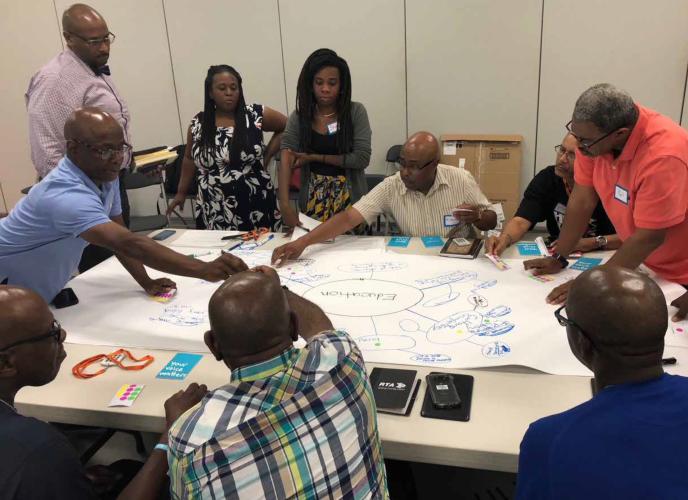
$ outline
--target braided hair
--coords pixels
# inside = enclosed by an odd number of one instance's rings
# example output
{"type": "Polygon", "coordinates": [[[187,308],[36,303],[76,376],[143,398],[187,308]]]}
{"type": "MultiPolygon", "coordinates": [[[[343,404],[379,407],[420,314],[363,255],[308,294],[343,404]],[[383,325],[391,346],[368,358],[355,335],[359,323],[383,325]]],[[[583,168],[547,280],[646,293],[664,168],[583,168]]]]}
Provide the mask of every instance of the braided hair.
{"type": "Polygon", "coordinates": [[[240,165],[242,152],[248,143],[246,108],[241,77],[237,70],[228,65],[217,65],[209,67],[204,84],[204,109],[199,118],[202,126],[200,143],[202,152],[206,158],[214,156],[215,147],[215,139],[217,131],[216,122],[216,106],[211,96],[214,75],[228,73],[234,76],[237,80],[239,88],[239,97],[235,111],[235,124],[230,149],[230,165],[240,165]]]}
{"type": "Polygon", "coordinates": [[[299,76],[297,87],[296,108],[299,120],[299,142],[301,150],[307,152],[310,148],[312,137],[312,125],[316,111],[316,103],[313,87],[314,77],[323,67],[334,67],[338,69],[340,82],[340,93],[337,97],[336,107],[338,119],[337,148],[341,154],[349,152],[353,149],[353,124],[351,114],[351,92],[352,88],[350,72],[347,62],[331,49],[322,48],[313,52],[306,60],[299,76]]]}

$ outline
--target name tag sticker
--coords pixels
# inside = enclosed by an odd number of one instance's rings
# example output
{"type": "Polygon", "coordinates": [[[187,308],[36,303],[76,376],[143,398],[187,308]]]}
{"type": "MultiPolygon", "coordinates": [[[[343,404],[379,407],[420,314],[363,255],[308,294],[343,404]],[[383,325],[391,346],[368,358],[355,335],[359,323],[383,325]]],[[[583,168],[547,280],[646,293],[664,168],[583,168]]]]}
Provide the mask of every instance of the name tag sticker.
{"type": "Polygon", "coordinates": [[[619,201],[627,205],[629,201],[629,195],[628,190],[617,184],[615,187],[614,198],[619,201]]]}
{"type": "Polygon", "coordinates": [[[331,135],[336,133],[338,129],[338,122],[334,122],[327,125],[328,134],[330,134],[331,135]]]}
{"type": "Polygon", "coordinates": [[[453,215],[454,214],[443,215],[443,223],[444,227],[451,227],[455,226],[460,223],[459,222],[453,215]]]}

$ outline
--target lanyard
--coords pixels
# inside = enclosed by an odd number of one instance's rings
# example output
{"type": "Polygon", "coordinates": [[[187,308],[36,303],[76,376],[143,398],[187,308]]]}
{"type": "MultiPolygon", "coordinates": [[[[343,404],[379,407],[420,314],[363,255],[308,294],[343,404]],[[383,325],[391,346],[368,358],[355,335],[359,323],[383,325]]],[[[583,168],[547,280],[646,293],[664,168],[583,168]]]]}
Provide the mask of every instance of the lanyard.
{"type": "Polygon", "coordinates": [[[154,357],[150,355],[146,355],[140,358],[135,358],[127,349],[119,349],[111,354],[99,354],[86,359],[78,363],[72,368],[72,372],[75,377],[83,379],[92,378],[105,372],[109,366],[115,365],[124,370],[141,370],[149,365],[154,361],[154,357]],[[86,373],[85,370],[91,365],[100,361],[106,361],[110,363],[94,373],[86,373]],[[123,362],[126,357],[139,364],[124,365],[123,362]]]}

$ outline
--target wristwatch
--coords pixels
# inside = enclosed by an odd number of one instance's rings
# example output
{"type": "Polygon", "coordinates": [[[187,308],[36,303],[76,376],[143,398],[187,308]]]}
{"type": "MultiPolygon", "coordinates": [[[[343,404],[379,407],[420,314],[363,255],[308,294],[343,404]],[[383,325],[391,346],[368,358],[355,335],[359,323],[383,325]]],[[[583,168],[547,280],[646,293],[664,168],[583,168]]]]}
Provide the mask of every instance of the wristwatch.
{"type": "Polygon", "coordinates": [[[562,265],[562,269],[566,268],[569,264],[569,261],[559,253],[555,253],[550,256],[555,259],[562,265]]]}
{"type": "Polygon", "coordinates": [[[608,240],[606,236],[602,235],[600,235],[595,237],[595,240],[597,244],[597,248],[600,249],[605,249],[606,245],[608,244],[608,240]]]}

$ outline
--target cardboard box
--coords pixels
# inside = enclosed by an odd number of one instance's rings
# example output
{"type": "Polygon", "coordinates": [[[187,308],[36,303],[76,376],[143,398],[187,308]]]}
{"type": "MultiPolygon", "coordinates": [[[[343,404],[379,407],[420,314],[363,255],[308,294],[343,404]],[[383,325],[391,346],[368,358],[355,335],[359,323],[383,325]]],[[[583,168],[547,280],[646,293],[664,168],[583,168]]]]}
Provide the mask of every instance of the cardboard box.
{"type": "Polygon", "coordinates": [[[523,137],[519,135],[499,135],[483,134],[479,135],[457,134],[445,134],[440,137],[442,145],[441,163],[468,170],[473,176],[488,199],[494,203],[501,203],[507,220],[513,217],[521,198],[520,181],[522,156],[521,147],[523,137]]]}

